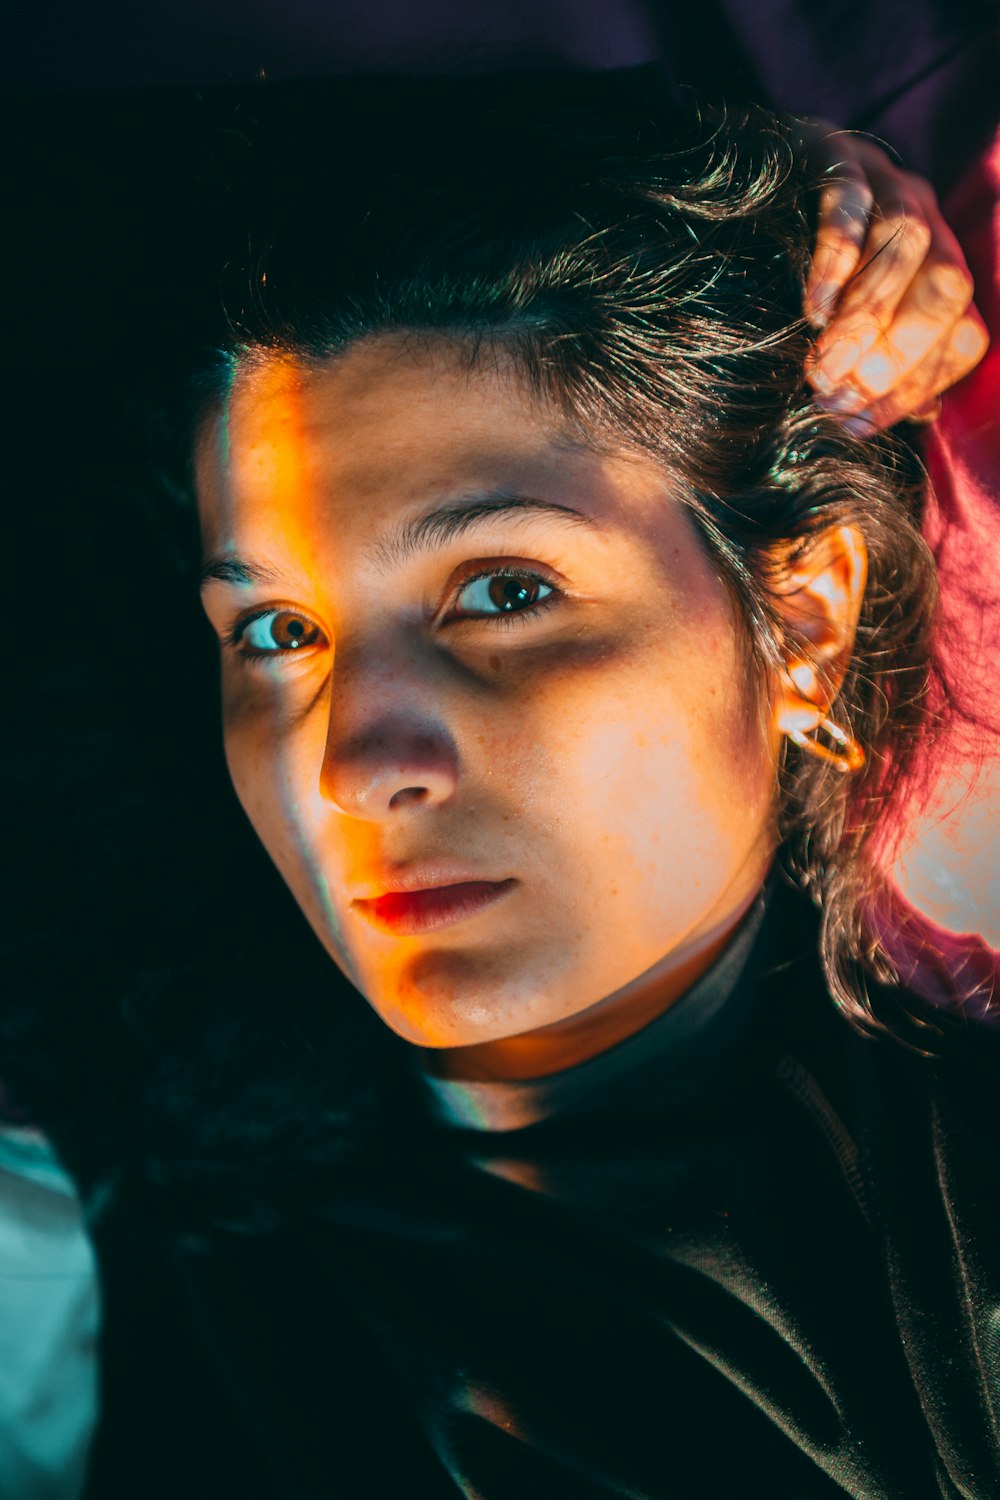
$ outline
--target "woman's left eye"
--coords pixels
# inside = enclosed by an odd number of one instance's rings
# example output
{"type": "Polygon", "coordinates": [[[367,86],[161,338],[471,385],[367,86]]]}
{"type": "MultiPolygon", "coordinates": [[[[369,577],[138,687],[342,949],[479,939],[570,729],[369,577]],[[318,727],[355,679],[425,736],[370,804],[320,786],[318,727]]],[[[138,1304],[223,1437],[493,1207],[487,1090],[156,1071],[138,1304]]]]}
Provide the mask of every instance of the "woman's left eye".
{"type": "Polygon", "coordinates": [[[559,591],[540,576],[527,571],[496,567],[464,582],[456,597],[456,603],[465,600],[459,619],[481,616],[503,625],[513,623],[513,617],[538,613],[556,602],[559,591]],[[547,591],[541,597],[539,590],[547,591]]]}

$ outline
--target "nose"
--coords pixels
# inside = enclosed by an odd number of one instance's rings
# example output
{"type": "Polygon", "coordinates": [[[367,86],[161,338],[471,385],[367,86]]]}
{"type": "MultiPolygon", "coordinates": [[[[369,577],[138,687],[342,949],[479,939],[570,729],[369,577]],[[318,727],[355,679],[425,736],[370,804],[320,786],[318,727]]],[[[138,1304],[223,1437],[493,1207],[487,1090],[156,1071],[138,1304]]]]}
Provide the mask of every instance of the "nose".
{"type": "Polygon", "coordinates": [[[381,724],[333,746],[328,743],[321,778],[321,791],[325,800],[352,817],[380,821],[396,809],[413,804],[435,805],[445,801],[453,794],[457,780],[448,749],[415,725],[406,726],[387,717],[381,724]]]}
{"type": "Polygon", "coordinates": [[[432,685],[384,659],[365,670],[358,659],[349,664],[342,658],[332,677],[330,706],[320,783],[321,794],[328,803],[355,818],[377,821],[406,806],[436,806],[452,796],[457,786],[458,759],[455,744],[441,719],[432,685]]]}

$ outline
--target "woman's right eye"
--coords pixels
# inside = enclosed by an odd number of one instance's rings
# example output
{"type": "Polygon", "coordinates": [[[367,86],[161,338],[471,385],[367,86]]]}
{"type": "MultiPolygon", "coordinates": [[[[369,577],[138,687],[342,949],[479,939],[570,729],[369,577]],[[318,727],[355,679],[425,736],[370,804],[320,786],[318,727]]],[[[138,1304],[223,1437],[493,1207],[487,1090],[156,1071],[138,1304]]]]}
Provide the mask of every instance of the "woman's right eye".
{"type": "Polygon", "coordinates": [[[288,654],[316,644],[322,640],[322,631],[314,623],[295,611],[270,609],[239,622],[222,643],[232,647],[239,656],[251,659],[288,654]]]}

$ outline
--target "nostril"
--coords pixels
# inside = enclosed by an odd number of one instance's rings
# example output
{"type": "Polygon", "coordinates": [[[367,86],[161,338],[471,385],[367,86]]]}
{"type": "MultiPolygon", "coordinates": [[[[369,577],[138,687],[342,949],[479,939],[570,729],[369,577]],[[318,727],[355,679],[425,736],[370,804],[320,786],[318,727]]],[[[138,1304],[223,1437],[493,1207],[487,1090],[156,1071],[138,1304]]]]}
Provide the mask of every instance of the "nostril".
{"type": "Polygon", "coordinates": [[[457,752],[443,731],[439,739],[428,736],[422,725],[415,728],[396,722],[365,725],[357,732],[338,733],[339,725],[331,724],[319,771],[319,792],[325,800],[351,816],[369,820],[379,820],[402,812],[421,811],[449,800],[456,791],[459,774],[457,752]]]}
{"type": "Polygon", "coordinates": [[[412,801],[420,802],[428,796],[428,788],[420,786],[401,788],[391,798],[389,804],[390,808],[412,801]]]}

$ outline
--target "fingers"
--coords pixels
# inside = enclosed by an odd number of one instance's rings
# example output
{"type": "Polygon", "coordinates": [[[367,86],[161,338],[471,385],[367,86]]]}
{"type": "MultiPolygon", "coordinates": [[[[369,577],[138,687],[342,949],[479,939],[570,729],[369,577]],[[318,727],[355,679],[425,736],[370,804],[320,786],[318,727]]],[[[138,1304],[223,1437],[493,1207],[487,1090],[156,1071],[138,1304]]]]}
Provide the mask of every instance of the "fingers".
{"type": "Polygon", "coordinates": [[[932,424],[937,421],[943,411],[943,402],[941,397],[937,396],[919,410],[911,413],[906,420],[916,426],[932,424]]]}
{"type": "Polygon", "coordinates": [[[828,152],[835,143],[840,159],[837,182],[824,189],[816,254],[808,291],[816,308],[819,288],[831,286],[853,257],[853,268],[834,303],[833,315],[813,348],[806,372],[820,406],[844,418],[855,431],[869,432],[909,417],[932,421],[939,406],[938,397],[977,364],[989,343],[982,320],[972,305],[972,279],[958,243],[941,216],[932,188],[923,179],[897,169],[881,149],[860,138],[828,135],[819,147],[828,152]],[[862,170],[873,200],[862,245],[857,248],[857,221],[864,199],[856,184],[862,170]],[[831,215],[837,203],[849,205],[839,227],[831,215]]]}
{"type": "Polygon", "coordinates": [[[941,218],[928,187],[917,178],[894,169],[884,170],[873,156],[869,169],[869,180],[875,198],[857,273],[845,288],[836,310],[838,322],[862,315],[870,324],[887,326],[918,271],[928,257],[935,239],[942,261],[953,255],[964,268],[962,253],[941,218]]]}
{"type": "MultiPolygon", "coordinates": [[[[876,198],[858,269],[838,301],[834,315],[814,349],[813,366],[831,385],[838,385],[877,342],[889,332],[897,310],[922,269],[955,262],[967,276],[964,257],[920,180],[896,170],[880,152],[869,158],[869,180],[876,198]]],[[[946,310],[947,322],[951,322],[964,310],[964,306],[946,310]]],[[[936,287],[928,286],[928,292],[936,294],[936,287]]]]}
{"type": "MultiPolygon", "coordinates": [[[[813,350],[808,378],[821,398],[832,398],[839,390],[845,398],[854,396],[856,410],[886,396],[893,388],[908,380],[937,346],[945,344],[972,303],[972,280],[950,232],[938,219],[926,254],[892,312],[872,315],[868,306],[851,303],[813,350]]],[[[890,307],[894,289],[881,305],[890,307]]],[[[850,409],[841,402],[838,409],[850,409]]]]}
{"type": "Polygon", "coordinates": [[[839,408],[845,416],[845,426],[859,436],[869,436],[902,420],[933,421],[941,410],[940,396],[977,365],[988,347],[989,339],[985,324],[975,307],[970,307],[908,372],[881,395],[868,395],[860,388],[850,403],[839,408]]]}
{"type": "Polygon", "coordinates": [[[873,205],[873,195],[867,176],[849,137],[840,137],[847,147],[830,166],[831,179],[821,192],[818,211],[817,237],[805,297],[805,314],[814,325],[821,328],[826,326],[838,297],[858,264],[867,235],[869,218],[873,205]]]}

